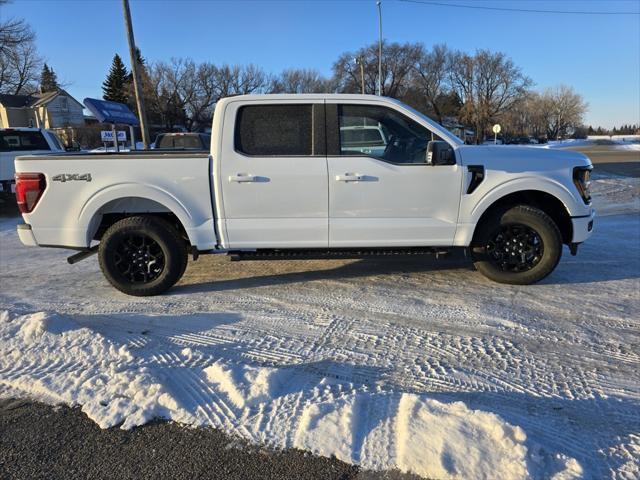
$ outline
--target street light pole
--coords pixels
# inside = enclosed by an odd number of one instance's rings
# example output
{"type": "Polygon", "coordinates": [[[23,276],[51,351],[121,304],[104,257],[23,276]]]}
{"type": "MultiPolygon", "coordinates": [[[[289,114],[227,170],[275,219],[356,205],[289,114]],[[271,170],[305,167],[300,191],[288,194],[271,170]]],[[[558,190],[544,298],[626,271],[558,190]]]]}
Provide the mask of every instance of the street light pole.
{"type": "Polygon", "coordinates": [[[134,85],[134,89],[141,130],[143,146],[144,150],[149,149],[149,133],[147,125],[145,108],[140,81],[134,36],[129,5],[128,0],[123,0],[123,7],[125,23],[126,27],[131,60],[131,66],[134,85]]]}
{"type": "Polygon", "coordinates": [[[359,65],[360,69],[361,85],[361,93],[365,95],[365,90],[364,71],[364,67],[363,56],[361,55],[355,58],[355,60],[356,64],[359,65]]]}
{"type": "Polygon", "coordinates": [[[378,90],[378,95],[381,96],[382,94],[382,20],[381,5],[381,1],[379,0],[377,2],[378,9],[379,23],[379,31],[378,54],[378,80],[377,84],[378,90]]]}

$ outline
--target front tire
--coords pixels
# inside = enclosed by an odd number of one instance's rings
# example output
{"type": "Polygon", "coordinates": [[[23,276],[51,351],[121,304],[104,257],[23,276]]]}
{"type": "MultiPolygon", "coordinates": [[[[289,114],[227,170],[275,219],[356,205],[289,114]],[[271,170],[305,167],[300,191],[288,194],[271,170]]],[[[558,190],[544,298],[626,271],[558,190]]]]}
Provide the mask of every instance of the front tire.
{"type": "Polygon", "coordinates": [[[161,218],[150,216],[135,216],[120,220],[107,229],[100,242],[98,252],[100,266],[105,277],[115,288],[126,294],[136,296],[148,296],[157,295],[166,291],[179,281],[185,271],[188,259],[187,246],[175,228],[169,223],[161,218]]]}
{"type": "Polygon", "coordinates": [[[498,211],[488,217],[479,227],[472,246],[472,252],[475,268],[488,278],[500,283],[523,285],[533,284],[548,276],[555,268],[560,260],[562,252],[562,236],[555,222],[542,210],[524,205],[520,205],[498,211]]]}

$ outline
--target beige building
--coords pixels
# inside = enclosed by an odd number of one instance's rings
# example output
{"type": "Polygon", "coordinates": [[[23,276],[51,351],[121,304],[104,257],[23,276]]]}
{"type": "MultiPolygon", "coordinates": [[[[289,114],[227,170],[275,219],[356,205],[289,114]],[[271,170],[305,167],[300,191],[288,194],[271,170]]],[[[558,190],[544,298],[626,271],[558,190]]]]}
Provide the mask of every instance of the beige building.
{"type": "Polygon", "coordinates": [[[56,91],[31,95],[0,95],[0,128],[21,127],[30,127],[52,129],[59,128],[84,126],[83,105],[62,89],[56,91]]]}

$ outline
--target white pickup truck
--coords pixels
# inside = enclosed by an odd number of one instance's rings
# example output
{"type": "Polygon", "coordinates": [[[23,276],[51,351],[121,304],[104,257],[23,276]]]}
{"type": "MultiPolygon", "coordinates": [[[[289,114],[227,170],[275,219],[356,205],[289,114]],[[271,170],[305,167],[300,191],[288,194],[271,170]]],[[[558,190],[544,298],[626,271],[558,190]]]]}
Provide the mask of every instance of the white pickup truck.
{"type": "Polygon", "coordinates": [[[15,172],[14,167],[14,160],[19,155],[25,155],[58,152],[63,152],[65,151],[60,140],[54,132],[49,130],[34,128],[0,128],[0,191],[8,192],[13,189],[13,185],[15,172]]]}
{"type": "Polygon", "coordinates": [[[528,285],[547,276],[558,264],[565,243],[575,255],[578,245],[591,235],[594,217],[589,191],[591,161],[578,152],[522,147],[466,146],[453,134],[411,108],[389,98],[361,95],[316,94],[312,95],[250,95],[220,99],[215,108],[210,152],[148,152],[27,156],[16,158],[17,198],[25,223],[17,226],[20,239],[26,245],[76,249],[70,264],[97,252],[103,273],[114,287],[130,295],[157,295],[174,285],[184,273],[189,254],[220,253],[246,259],[259,259],[362,256],[396,253],[429,253],[465,248],[482,274],[498,282],[528,285]],[[344,146],[344,134],[357,127],[372,126],[383,134],[384,148],[344,146]]]}

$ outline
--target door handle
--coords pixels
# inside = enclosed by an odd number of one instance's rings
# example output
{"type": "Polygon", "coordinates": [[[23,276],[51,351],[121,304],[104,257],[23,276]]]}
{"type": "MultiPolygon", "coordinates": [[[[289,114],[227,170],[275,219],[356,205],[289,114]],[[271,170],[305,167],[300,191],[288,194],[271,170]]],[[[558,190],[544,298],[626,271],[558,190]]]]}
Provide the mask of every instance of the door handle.
{"type": "Polygon", "coordinates": [[[337,175],[336,178],[337,181],[350,182],[355,182],[364,180],[364,176],[357,174],[347,173],[343,175],[337,175]]]}
{"type": "Polygon", "coordinates": [[[239,174],[235,175],[229,176],[229,182],[246,183],[255,182],[257,177],[252,175],[244,174],[239,174]]]}

